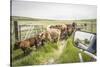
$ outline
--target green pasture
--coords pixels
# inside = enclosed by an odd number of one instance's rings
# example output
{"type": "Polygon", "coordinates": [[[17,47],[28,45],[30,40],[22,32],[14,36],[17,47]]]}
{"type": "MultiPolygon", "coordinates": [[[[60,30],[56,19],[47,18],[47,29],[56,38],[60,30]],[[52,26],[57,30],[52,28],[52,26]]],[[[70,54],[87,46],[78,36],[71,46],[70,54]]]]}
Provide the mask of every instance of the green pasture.
{"type": "MultiPolygon", "coordinates": [[[[71,63],[80,62],[78,54],[80,51],[79,49],[74,46],[73,40],[73,36],[69,37],[66,41],[66,46],[63,50],[63,51],[59,57],[60,58],[56,58],[57,56],[57,54],[55,54],[55,51],[60,50],[58,49],[61,44],[53,43],[49,42],[45,43],[45,45],[36,50],[34,47],[30,48],[32,50],[28,55],[24,55],[22,50],[21,49],[15,50],[13,50],[13,46],[15,41],[14,38],[14,34],[11,35],[12,41],[11,43],[12,47],[12,55],[11,53],[12,57],[11,56],[12,60],[12,65],[15,66],[19,66],[32,65],[45,64],[49,64],[49,61],[47,61],[51,59],[49,58],[53,58],[54,60],[54,64],[69,63],[71,63]]],[[[48,21],[50,20],[35,21],[30,21],[20,20],[19,19],[18,24],[27,24],[38,25],[42,25],[46,28],[48,25],[61,24],[69,24],[70,22],[70,25],[73,21],[74,20],[66,20],[68,21],[64,20],[56,20],[48,21]]],[[[81,31],[84,31],[96,33],[96,21],[88,21],[90,20],[86,21],[82,20],[83,21],[75,21],[77,24],[82,24],[87,23],[87,25],[90,25],[92,22],[94,26],[93,25],[93,30],[91,29],[86,29],[88,30],[84,29],[81,31]]],[[[93,60],[92,59],[91,57],[87,55],[82,52],[81,52],[83,59],[84,62],[88,62],[93,60]]],[[[22,34],[24,35],[23,31],[22,34]]],[[[12,25],[13,27],[13,24],[12,25]]]]}

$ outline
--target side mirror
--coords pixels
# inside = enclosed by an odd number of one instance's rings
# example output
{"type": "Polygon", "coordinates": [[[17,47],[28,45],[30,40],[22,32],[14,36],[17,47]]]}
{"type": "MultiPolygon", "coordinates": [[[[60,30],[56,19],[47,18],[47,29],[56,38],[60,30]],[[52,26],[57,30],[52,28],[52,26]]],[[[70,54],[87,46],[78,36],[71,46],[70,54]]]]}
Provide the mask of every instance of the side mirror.
{"type": "Polygon", "coordinates": [[[79,48],[87,51],[91,53],[96,53],[96,34],[86,32],[80,31],[76,31],[74,35],[74,42],[75,46],[79,48]]]}

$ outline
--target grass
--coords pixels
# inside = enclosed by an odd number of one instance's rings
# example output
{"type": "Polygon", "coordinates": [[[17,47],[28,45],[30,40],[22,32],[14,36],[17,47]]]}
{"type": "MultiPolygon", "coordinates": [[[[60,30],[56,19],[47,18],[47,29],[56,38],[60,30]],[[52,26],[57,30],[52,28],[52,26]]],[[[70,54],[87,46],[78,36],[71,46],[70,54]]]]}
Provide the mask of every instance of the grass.
{"type": "Polygon", "coordinates": [[[57,63],[68,63],[79,62],[78,55],[79,50],[73,46],[73,45],[70,38],[69,40],[68,38],[66,46],[62,54],[58,60],[57,59],[57,63]]]}
{"type": "MultiPolygon", "coordinates": [[[[80,60],[78,54],[80,51],[79,49],[74,46],[73,45],[72,38],[71,37],[67,40],[67,44],[65,45],[67,45],[64,50],[62,54],[59,59],[58,59],[56,63],[73,63],[80,62],[80,60]]],[[[84,53],[82,52],[81,52],[83,59],[84,62],[88,62],[91,61],[92,58],[84,53]]]]}
{"type": "Polygon", "coordinates": [[[25,56],[23,54],[21,50],[20,49],[13,52],[13,57],[12,58],[14,59],[16,57],[18,58],[14,60],[13,60],[12,65],[15,66],[19,66],[28,65],[32,65],[36,64],[34,65],[38,64],[42,64],[46,63],[46,62],[49,58],[53,57],[53,51],[58,49],[58,45],[55,43],[51,43],[49,42],[47,43],[42,47],[36,51],[32,51],[29,55],[25,56]],[[19,55],[21,58],[18,57],[19,55]],[[22,56],[23,57],[21,57],[21,56],[22,56]]]}
{"type": "MultiPolygon", "coordinates": [[[[15,50],[12,49],[12,65],[15,66],[20,66],[33,65],[42,64],[46,64],[48,60],[49,59],[53,57],[56,58],[56,55],[54,53],[55,50],[58,50],[59,44],[58,45],[55,43],[47,42],[44,46],[40,48],[36,51],[37,50],[34,50],[29,54],[25,56],[24,56],[22,51],[21,49],[15,50]]],[[[80,52],[79,49],[73,46],[74,45],[72,41],[72,37],[69,37],[67,41],[65,42],[67,42],[66,46],[63,50],[62,54],[61,55],[55,62],[56,63],[71,63],[80,62],[78,54],[80,52]]],[[[18,21],[19,24],[27,24],[40,25],[44,25],[44,27],[47,27],[47,25],[58,24],[63,24],[61,23],[66,24],[74,21],[69,21],[64,20],[58,21],[60,20],[56,21],[58,20],[54,21],[50,21],[44,20],[45,21],[41,20],[43,21],[18,21]]],[[[84,63],[85,62],[91,61],[92,58],[91,57],[87,55],[82,52],[81,52],[83,59],[84,63]]],[[[88,21],[84,21],[84,20],[82,21],[75,21],[78,25],[79,24],[88,23],[88,25],[93,22],[88,21]]],[[[14,35],[10,35],[12,36],[12,45],[14,42],[14,35]]],[[[94,26],[93,31],[94,32],[96,32],[96,28],[95,27],[97,26],[94,26]]],[[[90,29],[86,31],[91,31],[91,29],[90,29]]],[[[22,34],[24,35],[24,31],[22,34]]],[[[97,23],[93,24],[95,25],[97,23]]],[[[95,22],[97,21],[93,21],[95,22]]],[[[33,47],[32,49],[34,49],[33,47]]],[[[12,46],[13,48],[13,45],[12,46]]]]}
{"type": "MultiPolygon", "coordinates": [[[[13,52],[13,61],[12,64],[14,66],[20,66],[35,65],[42,64],[46,64],[50,58],[56,58],[56,54],[55,56],[54,51],[58,49],[58,46],[59,44],[49,42],[48,41],[45,45],[36,51],[33,50],[29,55],[25,56],[24,56],[22,51],[19,49],[13,52]],[[18,59],[14,59],[16,56],[17,58],[18,59]]],[[[55,63],[59,63],[57,64],[62,63],[73,63],[80,62],[78,54],[80,51],[79,49],[73,46],[72,38],[71,37],[67,39],[69,40],[65,41],[67,42],[66,46],[63,50],[63,52],[59,58],[57,59],[56,59],[55,63]]],[[[83,59],[84,63],[85,62],[91,61],[92,58],[84,53],[82,52],[81,52],[83,59]]]]}

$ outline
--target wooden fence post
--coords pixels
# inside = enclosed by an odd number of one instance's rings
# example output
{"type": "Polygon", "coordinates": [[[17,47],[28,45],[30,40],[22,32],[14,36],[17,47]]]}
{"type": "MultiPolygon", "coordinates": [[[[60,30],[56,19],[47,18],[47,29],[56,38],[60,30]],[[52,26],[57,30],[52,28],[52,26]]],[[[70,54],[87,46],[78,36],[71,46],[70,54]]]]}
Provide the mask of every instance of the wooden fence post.
{"type": "Polygon", "coordinates": [[[19,40],[18,35],[18,22],[16,21],[14,21],[14,25],[15,37],[15,42],[19,40]]]}
{"type": "Polygon", "coordinates": [[[21,42],[21,25],[17,26],[19,27],[19,38],[21,42]]]}

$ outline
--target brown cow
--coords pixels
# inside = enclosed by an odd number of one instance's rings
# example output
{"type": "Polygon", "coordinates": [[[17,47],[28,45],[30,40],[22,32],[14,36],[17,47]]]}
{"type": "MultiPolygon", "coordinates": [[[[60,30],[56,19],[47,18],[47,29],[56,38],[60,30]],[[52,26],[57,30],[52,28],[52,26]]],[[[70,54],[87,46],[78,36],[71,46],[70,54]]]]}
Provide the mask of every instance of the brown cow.
{"type": "Polygon", "coordinates": [[[66,24],[68,33],[68,37],[69,36],[76,30],[76,24],[74,23],[70,24],[66,24]]]}
{"type": "Polygon", "coordinates": [[[35,46],[37,48],[42,45],[43,45],[43,41],[40,39],[38,35],[36,36],[31,38],[21,41],[15,43],[14,48],[14,49],[18,49],[19,48],[23,50],[24,54],[28,51],[26,50],[33,46],[35,46]]]}

